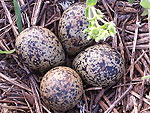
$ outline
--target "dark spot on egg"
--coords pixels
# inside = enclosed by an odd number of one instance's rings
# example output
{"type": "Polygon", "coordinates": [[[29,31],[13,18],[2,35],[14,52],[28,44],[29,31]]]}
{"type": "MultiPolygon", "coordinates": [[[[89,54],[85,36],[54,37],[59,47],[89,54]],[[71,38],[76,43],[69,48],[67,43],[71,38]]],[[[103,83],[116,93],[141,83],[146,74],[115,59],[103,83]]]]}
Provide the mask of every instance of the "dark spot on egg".
{"type": "Polygon", "coordinates": [[[85,16],[85,11],[86,5],[83,3],[76,3],[72,5],[66,10],[65,10],[59,22],[58,30],[59,32],[59,38],[63,45],[66,52],[71,56],[75,55],[85,48],[87,46],[90,44],[91,44],[92,40],[87,40],[87,34],[82,32],[84,31],[84,29],[88,28],[88,22],[85,16]]]}
{"type": "Polygon", "coordinates": [[[105,86],[111,85],[115,83],[122,77],[123,61],[122,57],[121,56],[118,51],[114,49],[107,45],[103,44],[99,44],[87,48],[83,51],[78,54],[75,58],[73,62],[73,67],[79,74],[85,82],[94,86],[107,87],[105,86]]]}
{"type": "Polygon", "coordinates": [[[64,63],[65,59],[65,54],[61,44],[57,37],[49,30],[45,28],[39,26],[35,26],[33,27],[27,28],[21,32],[19,36],[16,38],[16,42],[15,47],[16,45],[16,51],[19,57],[19,58],[23,60],[24,64],[30,68],[36,70],[46,70],[53,67],[61,64],[64,63]]]}
{"type": "Polygon", "coordinates": [[[52,69],[47,72],[42,79],[40,87],[40,91],[42,98],[46,104],[56,111],[59,112],[65,111],[71,109],[80,101],[83,91],[83,86],[82,81],[79,75],[72,69],[68,67],[60,66],[52,69]]]}

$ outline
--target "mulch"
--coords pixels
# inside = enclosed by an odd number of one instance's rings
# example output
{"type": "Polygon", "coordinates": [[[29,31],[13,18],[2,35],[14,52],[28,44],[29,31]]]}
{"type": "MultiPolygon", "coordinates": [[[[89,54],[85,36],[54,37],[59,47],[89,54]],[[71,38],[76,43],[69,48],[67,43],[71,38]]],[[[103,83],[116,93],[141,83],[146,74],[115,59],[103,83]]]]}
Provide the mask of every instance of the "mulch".
{"type": "MultiPolygon", "coordinates": [[[[78,105],[71,110],[70,110],[65,113],[133,113],[150,113],[150,83],[148,78],[142,79],[141,77],[150,75],[150,23],[147,18],[149,16],[140,16],[144,10],[139,4],[140,0],[136,0],[131,4],[125,0],[99,0],[96,6],[98,8],[105,14],[105,20],[114,21],[117,29],[117,33],[114,38],[111,38],[105,42],[120,52],[124,60],[124,64],[123,75],[122,79],[113,86],[109,86],[105,88],[88,86],[85,83],[84,89],[84,93],[82,98],[78,105]]],[[[40,82],[45,72],[40,72],[29,70],[18,58],[17,53],[11,54],[0,54],[0,113],[54,113],[54,111],[48,108],[42,100],[40,96],[39,89],[40,82]]],[[[57,26],[63,12],[63,9],[61,5],[62,2],[68,0],[18,0],[21,8],[23,28],[24,29],[28,27],[36,25],[45,27],[49,29],[53,32],[58,36],[58,30],[57,26]]],[[[7,51],[15,48],[15,40],[19,33],[17,27],[15,23],[16,21],[13,2],[12,0],[0,0],[0,49],[7,51]]],[[[76,0],[73,2],[78,2],[83,0],[76,0]]]]}

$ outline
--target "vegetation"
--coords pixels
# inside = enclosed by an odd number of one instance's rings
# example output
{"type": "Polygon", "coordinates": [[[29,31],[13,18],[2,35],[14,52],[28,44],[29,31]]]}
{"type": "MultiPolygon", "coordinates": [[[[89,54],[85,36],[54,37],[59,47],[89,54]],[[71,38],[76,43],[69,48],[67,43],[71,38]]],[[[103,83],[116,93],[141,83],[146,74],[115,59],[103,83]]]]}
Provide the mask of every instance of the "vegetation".
{"type": "Polygon", "coordinates": [[[96,42],[100,42],[98,41],[103,40],[105,41],[107,37],[111,36],[113,37],[116,33],[115,24],[112,22],[107,22],[102,18],[104,17],[102,12],[98,9],[97,9],[93,6],[96,5],[97,1],[98,0],[87,0],[86,3],[87,7],[86,8],[86,17],[89,22],[89,24],[88,28],[83,31],[86,33],[88,33],[88,39],[94,38],[96,42]],[[102,24],[102,25],[99,24],[99,20],[102,24]]]}

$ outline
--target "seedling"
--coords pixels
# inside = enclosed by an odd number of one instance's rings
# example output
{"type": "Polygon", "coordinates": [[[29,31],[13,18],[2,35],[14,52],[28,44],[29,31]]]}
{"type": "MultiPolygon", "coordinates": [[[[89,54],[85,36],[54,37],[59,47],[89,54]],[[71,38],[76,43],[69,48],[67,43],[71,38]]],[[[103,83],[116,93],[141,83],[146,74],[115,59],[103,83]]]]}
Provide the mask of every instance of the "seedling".
{"type": "Polygon", "coordinates": [[[140,78],[144,80],[145,79],[149,79],[150,77],[150,75],[146,75],[148,76],[144,76],[140,78]]]}
{"type": "Polygon", "coordinates": [[[16,22],[19,32],[23,31],[22,30],[22,27],[21,14],[20,8],[18,3],[17,0],[13,0],[15,13],[16,18],[16,22]]]}
{"type": "Polygon", "coordinates": [[[113,38],[116,33],[116,31],[115,24],[112,22],[108,22],[103,19],[104,15],[103,14],[100,10],[95,8],[94,5],[96,5],[97,1],[98,0],[86,0],[86,11],[85,13],[87,14],[85,14],[88,21],[89,21],[89,25],[87,29],[84,30],[84,33],[88,33],[88,39],[94,38],[96,42],[99,42],[101,40],[105,41],[108,38],[106,37],[112,36],[113,38]],[[102,24],[101,26],[99,23],[100,21],[102,24]]]}
{"type": "MultiPolygon", "coordinates": [[[[150,10],[150,0],[141,0],[140,3],[140,4],[144,9],[145,7],[145,9],[142,14],[141,16],[145,16],[148,15],[148,10],[150,10]]],[[[133,0],[127,0],[130,2],[128,3],[133,3],[135,1],[133,0]]]]}
{"type": "Polygon", "coordinates": [[[15,49],[8,51],[4,51],[0,50],[0,54],[11,54],[16,51],[15,50],[15,49]]]}

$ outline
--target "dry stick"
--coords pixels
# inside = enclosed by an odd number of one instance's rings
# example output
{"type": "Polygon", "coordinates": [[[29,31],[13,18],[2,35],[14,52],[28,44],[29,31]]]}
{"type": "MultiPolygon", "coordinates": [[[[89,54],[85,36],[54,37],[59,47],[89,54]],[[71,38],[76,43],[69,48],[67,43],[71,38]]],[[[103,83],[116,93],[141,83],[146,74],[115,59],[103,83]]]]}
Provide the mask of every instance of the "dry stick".
{"type": "MultiPolygon", "coordinates": [[[[150,9],[148,9],[148,24],[149,34],[149,38],[150,36],[150,9]]],[[[149,55],[150,53],[150,39],[149,41],[149,55]]]]}
{"type": "Polygon", "coordinates": [[[137,99],[133,96],[131,96],[132,101],[134,106],[133,113],[138,113],[138,110],[137,105],[138,107],[136,100],[137,99]]]}
{"type": "MultiPolygon", "coordinates": [[[[111,103],[108,98],[104,95],[103,96],[104,100],[106,101],[109,106],[111,106],[111,103]]],[[[114,108],[113,111],[115,113],[120,113],[117,111],[118,110],[114,108]]]]}
{"type": "MultiPolygon", "coordinates": [[[[132,64],[134,63],[135,51],[136,44],[138,35],[139,22],[137,21],[139,21],[138,18],[138,13],[137,15],[136,26],[134,38],[133,47],[132,51],[131,64],[132,64]]],[[[130,70],[130,78],[132,81],[133,77],[134,65],[132,65],[131,69],[130,70]]]]}
{"type": "Polygon", "coordinates": [[[33,113],[33,111],[30,105],[25,96],[24,91],[22,91],[22,94],[24,98],[26,103],[27,103],[28,108],[29,108],[31,113],[33,113]]]}
{"type": "MultiPolygon", "coordinates": [[[[43,15],[47,16],[46,15],[45,11],[46,13],[45,9],[46,10],[48,5],[50,2],[51,1],[48,1],[44,2],[44,4],[39,15],[37,22],[40,22],[38,21],[43,20],[43,17],[44,19],[45,20],[45,19],[43,16],[43,15]]],[[[44,23],[44,24],[40,24],[42,25],[46,25],[45,24],[45,21],[42,23],[44,23]]]]}
{"type": "MultiPolygon", "coordinates": [[[[133,91],[130,92],[130,93],[137,98],[140,99],[140,95],[137,93],[133,91]]],[[[144,102],[149,105],[150,105],[150,103],[149,99],[143,98],[143,102],[144,102]]]]}
{"type": "Polygon", "coordinates": [[[144,76],[144,73],[139,65],[140,64],[135,64],[135,67],[138,72],[143,76],[144,76]]]}
{"type": "Polygon", "coordinates": [[[93,96],[92,92],[90,92],[90,98],[91,96],[90,101],[90,106],[89,104],[90,109],[89,107],[90,113],[92,112],[92,109],[94,101],[94,94],[93,96]]]}
{"type": "Polygon", "coordinates": [[[25,86],[22,85],[24,84],[21,84],[16,81],[12,80],[8,77],[1,73],[0,72],[0,77],[4,79],[12,84],[13,84],[21,88],[31,92],[31,89],[25,86]]]}
{"type": "Polygon", "coordinates": [[[2,3],[3,8],[5,11],[5,13],[8,19],[10,24],[12,25],[12,29],[14,33],[15,37],[17,37],[19,33],[18,33],[17,29],[16,29],[14,24],[11,18],[10,13],[7,8],[5,3],[4,0],[1,0],[1,5],[2,3]]]}
{"type": "MultiPolygon", "coordinates": [[[[124,41],[125,33],[125,25],[129,19],[131,17],[129,16],[128,16],[123,23],[122,28],[123,29],[121,34],[122,38],[122,44],[120,45],[124,46],[124,50],[126,51],[128,59],[130,59],[130,53],[128,49],[125,45],[125,39],[124,41]]],[[[127,80],[126,74],[127,70],[125,64],[126,63],[125,60],[126,62],[125,57],[123,53],[122,57],[123,55],[123,62],[124,60],[123,65],[123,80],[124,86],[122,90],[123,93],[126,89],[126,80],[127,82],[126,78],[127,80]]],[[[127,98],[125,98],[122,100],[122,104],[125,105],[126,105],[127,101],[127,98]]],[[[126,106],[123,106],[123,112],[127,111],[126,110],[126,106]]],[[[125,51],[121,50],[124,51],[122,53],[125,51]]]]}
{"type": "MultiPolygon", "coordinates": [[[[114,16],[115,14],[114,18],[114,22],[117,27],[118,12],[118,8],[116,6],[115,9],[114,16]]],[[[117,38],[116,34],[113,38],[112,45],[113,48],[117,49],[117,38]]]]}
{"type": "MultiPolygon", "coordinates": [[[[27,12],[23,12],[25,13],[25,17],[27,21],[28,27],[30,27],[29,16],[28,18],[27,12]]],[[[23,0],[20,0],[21,4],[21,5],[25,6],[25,4],[23,0]]],[[[32,12],[29,11],[29,14],[32,15],[30,13],[32,12]]],[[[28,3],[26,4],[30,5],[28,3]]],[[[28,0],[26,1],[28,2],[28,0]]],[[[32,16],[30,16],[30,17],[31,17],[32,16]]]]}
{"type": "Polygon", "coordinates": [[[95,105],[99,102],[101,98],[104,94],[105,90],[103,88],[102,91],[101,89],[95,99],[94,103],[95,105]]]}
{"type": "Polygon", "coordinates": [[[33,10],[31,21],[31,25],[33,26],[36,25],[40,11],[41,3],[42,5],[42,0],[37,0],[37,3],[35,3],[33,10]]]}
{"type": "Polygon", "coordinates": [[[26,105],[25,103],[19,101],[7,100],[1,100],[0,98],[0,103],[15,103],[19,104],[26,105]]]}
{"type": "MultiPolygon", "coordinates": [[[[106,103],[103,103],[105,102],[101,100],[99,103],[99,104],[104,111],[108,109],[108,105],[107,107],[106,103]]],[[[90,113],[91,113],[91,112],[90,111],[90,113]]]]}
{"type": "MultiPolygon", "coordinates": [[[[148,49],[149,48],[149,44],[144,44],[142,45],[136,45],[135,48],[138,49],[148,49]]],[[[135,46],[127,46],[128,48],[133,50],[133,47],[135,46]]]]}
{"type": "Polygon", "coordinates": [[[41,103],[37,89],[36,84],[35,86],[35,82],[32,76],[28,77],[30,78],[32,91],[33,92],[34,102],[35,100],[36,109],[37,113],[43,113],[41,103]]]}
{"type": "Polygon", "coordinates": [[[136,65],[139,60],[145,55],[146,51],[142,51],[144,52],[138,57],[134,63],[130,65],[130,66],[127,70],[126,75],[128,73],[132,66],[132,65],[136,65]]]}
{"type": "Polygon", "coordinates": [[[45,108],[45,110],[47,113],[51,113],[43,104],[42,106],[44,110],[45,108]]]}
{"type": "Polygon", "coordinates": [[[128,94],[133,87],[133,85],[130,85],[128,89],[114,102],[104,113],[111,113],[111,112],[114,108],[119,102],[120,101],[128,94]]]}
{"type": "MultiPolygon", "coordinates": [[[[150,59],[148,55],[146,54],[144,54],[144,57],[150,66],[150,59]]],[[[143,49],[142,52],[145,52],[143,49]]]]}
{"type": "Polygon", "coordinates": [[[106,9],[109,16],[111,20],[112,22],[113,20],[112,15],[111,14],[106,3],[107,3],[106,0],[102,0],[102,2],[105,8],[106,9]]]}
{"type": "Polygon", "coordinates": [[[83,97],[85,102],[86,110],[88,110],[88,104],[87,99],[85,93],[85,91],[83,91],[83,97]]]}
{"type": "MultiPolygon", "coordinates": [[[[144,88],[145,78],[142,82],[142,84],[140,88],[140,98],[138,108],[139,113],[142,106],[143,97],[144,93],[144,88]]],[[[144,62],[145,69],[144,72],[144,76],[146,76],[147,70],[147,66],[146,61],[142,61],[144,62]]]]}

